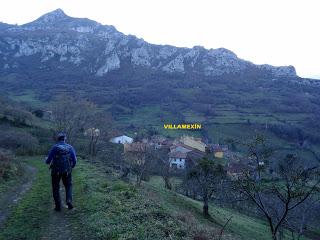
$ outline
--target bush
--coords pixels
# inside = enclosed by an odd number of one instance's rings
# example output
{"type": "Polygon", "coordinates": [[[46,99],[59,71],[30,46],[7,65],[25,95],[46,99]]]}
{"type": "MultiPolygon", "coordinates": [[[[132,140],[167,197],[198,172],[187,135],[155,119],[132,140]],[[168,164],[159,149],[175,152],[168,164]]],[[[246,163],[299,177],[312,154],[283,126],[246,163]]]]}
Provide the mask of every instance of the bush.
{"type": "Polygon", "coordinates": [[[13,177],[20,174],[21,173],[21,169],[20,165],[15,162],[13,156],[10,155],[2,150],[0,150],[0,180],[8,180],[13,177]]]}
{"type": "Polygon", "coordinates": [[[39,144],[38,139],[33,136],[29,133],[15,130],[16,129],[3,129],[5,128],[1,129],[0,142],[0,147],[6,149],[12,150],[16,152],[16,154],[21,155],[28,155],[37,154],[39,150],[39,144]]]}

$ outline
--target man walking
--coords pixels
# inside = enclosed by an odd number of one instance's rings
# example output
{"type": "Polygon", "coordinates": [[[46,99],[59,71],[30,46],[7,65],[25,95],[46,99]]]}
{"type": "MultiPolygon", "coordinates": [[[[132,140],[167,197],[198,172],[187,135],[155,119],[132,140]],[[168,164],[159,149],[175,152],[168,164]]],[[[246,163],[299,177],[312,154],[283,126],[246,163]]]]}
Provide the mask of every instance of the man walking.
{"type": "Polygon", "coordinates": [[[46,164],[50,164],[52,183],[52,188],[53,196],[55,204],[55,211],[61,211],[61,202],[59,189],[60,187],[61,178],[65,188],[66,196],[66,203],[69,209],[73,209],[72,200],[72,177],[71,173],[77,162],[76,154],[74,148],[70,145],[66,143],[66,133],[58,133],[58,142],[52,147],[46,160],[46,164]]]}

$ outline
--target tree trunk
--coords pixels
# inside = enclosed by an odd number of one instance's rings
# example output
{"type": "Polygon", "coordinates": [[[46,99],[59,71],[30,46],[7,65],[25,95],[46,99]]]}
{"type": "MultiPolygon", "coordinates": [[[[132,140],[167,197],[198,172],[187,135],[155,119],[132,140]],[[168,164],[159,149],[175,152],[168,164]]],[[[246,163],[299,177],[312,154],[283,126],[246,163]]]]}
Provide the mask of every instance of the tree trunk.
{"type": "Polygon", "coordinates": [[[93,147],[92,152],[93,150],[93,155],[96,156],[97,152],[96,145],[97,147],[97,143],[99,139],[99,137],[98,135],[93,143],[93,147]]]}
{"type": "Polygon", "coordinates": [[[127,167],[123,167],[122,169],[123,173],[121,177],[122,178],[127,178],[129,173],[130,173],[130,169],[127,167]]]}
{"type": "Polygon", "coordinates": [[[172,190],[172,185],[170,181],[170,178],[166,176],[164,176],[165,188],[171,190],[172,190]]]}
{"type": "Polygon", "coordinates": [[[192,190],[192,199],[196,200],[196,197],[197,195],[195,190],[192,190]]]}
{"type": "Polygon", "coordinates": [[[204,205],[203,206],[203,215],[207,217],[208,215],[209,217],[209,210],[208,201],[208,197],[206,196],[204,196],[203,201],[204,205]]]}
{"type": "Polygon", "coordinates": [[[89,155],[92,156],[92,149],[93,141],[93,137],[92,135],[90,139],[89,150],[89,155]]]}
{"type": "Polygon", "coordinates": [[[278,240],[277,233],[278,232],[272,232],[272,240],[278,240]]]}
{"type": "Polygon", "coordinates": [[[137,180],[136,184],[139,188],[141,186],[142,178],[143,173],[137,173],[137,180]]]}

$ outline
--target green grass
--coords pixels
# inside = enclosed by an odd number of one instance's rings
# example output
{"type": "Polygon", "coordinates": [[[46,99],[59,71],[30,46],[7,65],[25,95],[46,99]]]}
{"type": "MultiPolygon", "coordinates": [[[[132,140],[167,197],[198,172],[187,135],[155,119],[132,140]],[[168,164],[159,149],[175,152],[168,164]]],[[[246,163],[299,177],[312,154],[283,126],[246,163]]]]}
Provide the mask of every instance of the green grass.
{"type": "Polygon", "coordinates": [[[126,183],[104,174],[88,164],[84,164],[78,168],[78,178],[84,180],[75,185],[75,199],[77,199],[77,205],[78,211],[71,220],[74,224],[79,226],[74,239],[171,239],[191,239],[190,234],[186,225],[179,222],[168,212],[164,208],[161,203],[150,198],[145,195],[142,189],[136,189],[133,185],[126,183]]]}
{"type": "Polygon", "coordinates": [[[71,211],[63,210],[62,213],[54,213],[51,194],[50,175],[47,168],[39,159],[42,157],[33,157],[26,159],[27,163],[37,168],[37,173],[36,178],[32,187],[24,196],[22,200],[13,208],[3,230],[0,234],[0,239],[54,239],[55,234],[59,234],[67,228],[72,239],[192,239],[194,235],[198,233],[198,230],[191,227],[188,223],[178,219],[165,206],[165,202],[159,200],[160,196],[154,198],[146,195],[144,188],[138,189],[133,185],[123,182],[112,176],[112,174],[107,175],[100,169],[83,160],[80,161],[73,173],[75,210],[71,211]],[[59,219],[64,222],[62,227],[59,223],[59,219]]]}
{"type": "Polygon", "coordinates": [[[4,165],[0,164],[0,168],[2,168],[1,170],[6,172],[6,177],[4,178],[1,177],[0,180],[0,194],[4,192],[8,191],[18,184],[25,180],[26,177],[23,171],[22,167],[23,167],[20,163],[20,162],[15,159],[11,159],[9,163],[9,165],[5,164],[4,165]]]}
{"type": "Polygon", "coordinates": [[[18,93],[11,93],[9,96],[11,99],[17,102],[21,102],[29,104],[30,106],[37,107],[41,107],[45,106],[45,103],[41,102],[38,98],[37,100],[37,96],[35,92],[31,90],[25,90],[18,93]]]}
{"type": "MultiPolygon", "coordinates": [[[[193,239],[197,237],[205,239],[211,239],[216,236],[227,219],[232,215],[232,220],[225,231],[223,239],[257,239],[266,240],[270,239],[268,229],[265,221],[244,215],[232,210],[211,204],[210,209],[211,219],[207,219],[202,216],[202,203],[165,189],[161,177],[152,177],[149,182],[144,182],[142,188],[137,188],[133,185],[122,181],[117,178],[116,174],[109,171],[107,175],[103,167],[89,163],[81,158],[73,173],[74,198],[75,210],[71,211],[65,210],[61,213],[54,213],[52,203],[50,177],[48,170],[41,160],[40,156],[27,158],[23,161],[37,168],[37,174],[32,187],[24,196],[20,202],[13,208],[4,228],[0,233],[0,239],[54,239],[55,234],[68,229],[69,237],[73,239],[181,239],[193,239]],[[59,225],[59,219],[63,221],[63,226],[59,225]]],[[[181,180],[173,177],[172,181],[174,188],[178,187],[181,180]]]]}
{"type": "Polygon", "coordinates": [[[15,177],[11,177],[7,180],[5,180],[1,179],[0,182],[0,194],[4,192],[8,191],[13,187],[21,182],[20,178],[17,176],[13,176],[15,177]]]}
{"type": "MultiPolygon", "coordinates": [[[[152,186],[156,186],[157,188],[162,189],[164,188],[164,181],[162,177],[160,176],[152,176],[148,182],[148,184],[151,184],[152,186]]],[[[175,177],[171,177],[170,181],[172,185],[173,189],[173,190],[179,187],[179,186],[182,182],[181,178],[175,177]]]]}
{"type": "Polygon", "coordinates": [[[192,123],[202,123],[206,121],[206,117],[199,113],[195,112],[191,110],[187,110],[189,111],[185,111],[182,113],[184,117],[185,121],[185,122],[192,123]]]}
{"type": "Polygon", "coordinates": [[[18,206],[13,209],[12,210],[11,214],[7,220],[4,228],[0,233],[0,239],[6,240],[7,239],[39,239],[41,236],[45,226],[49,219],[49,214],[52,207],[48,208],[47,204],[51,197],[47,174],[47,169],[41,166],[42,162],[40,162],[38,157],[28,159],[29,164],[30,163],[38,169],[38,173],[31,190],[27,192],[23,198],[19,203],[18,206]]]}
{"type": "MultiPolygon", "coordinates": [[[[242,214],[238,213],[234,210],[229,209],[220,207],[210,203],[209,210],[210,214],[212,218],[212,223],[208,223],[211,225],[216,225],[218,229],[225,223],[228,218],[232,216],[231,220],[227,227],[227,235],[230,234],[235,238],[246,240],[257,240],[255,239],[264,240],[269,240],[271,239],[268,227],[265,221],[261,219],[259,219],[242,214]]],[[[165,189],[163,185],[159,182],[162,180],[158,177],[154,177],[145,185],[154,191],[156,191],[165,203],[167,208],[172,212],[178,211],[183,212],[189,210],[195,218],[205,226],[208,222],[204,219],[201,214],[202,208],[202,202],[194,200],[184,196],[165,189]]],[[[285,239],[291,239],[287,234],[285,239]]]]}

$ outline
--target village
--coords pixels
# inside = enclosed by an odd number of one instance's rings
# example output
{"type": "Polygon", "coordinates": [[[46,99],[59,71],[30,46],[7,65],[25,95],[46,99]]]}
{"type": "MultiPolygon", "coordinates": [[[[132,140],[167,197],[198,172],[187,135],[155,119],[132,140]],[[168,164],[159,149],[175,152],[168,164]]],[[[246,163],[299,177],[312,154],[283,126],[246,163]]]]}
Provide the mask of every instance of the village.
{"type": "MultiPolygon", "coordinates": [[[[155,135],[149,138],[144,138],[139,141],[135,140],[135,139],[125,135],[120,135],[110,139],[110,142],[123,145],[123,150],[124,154],[132,152],[145,152],[148,147],[156,150],[159,149],[167,149],[167,159],[170,169],[175,172],[180,173],[191,169],[197,162],[205,157],[222,165],[223,165],[229,177],[236,179],[245,172],[253,168],[250,157],[242,157],[239,153],[231,151],[228,145],[224,144],[212,143],[213,144],[206,143],[200,138],[184,135],[179,138],[171,139],[159,135],[155,135]]],[[[264,165],[264,162],[259,162],[259,165],[264,165]]]]}

